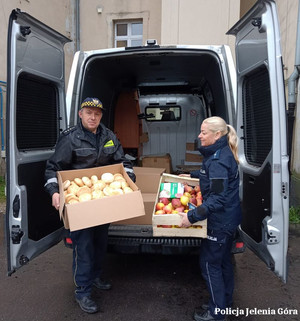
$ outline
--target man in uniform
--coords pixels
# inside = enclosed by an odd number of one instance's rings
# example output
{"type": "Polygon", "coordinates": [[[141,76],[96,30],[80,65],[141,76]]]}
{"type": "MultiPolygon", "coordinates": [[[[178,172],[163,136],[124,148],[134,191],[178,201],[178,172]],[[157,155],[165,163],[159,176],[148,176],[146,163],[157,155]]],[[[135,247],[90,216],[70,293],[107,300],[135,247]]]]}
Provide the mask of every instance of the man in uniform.
{"type": "MultiPolygon", "coordinates": [[[[56,171],[90,168],[114,164],[118,163],[122,163],[127,173],[132,180],[136,181],[131,162],[124,155],[123,149],[115,134],[101,123],[101,119],[103,115],[103,106],[101,102],[98,98],[86,98],[82,103],[79,112],[80,122],[75,126],[64,131],[59,138],[54,153],[47,162],[46,166],[45,177],[46,181],[45,188],[52,198],[52,204],[58,211],[60,198],[56,171]]],[[[111,288],[111,284],[105,281],[101,277],[107,246],[108,230],[109,224],[103,225],[70,232],[70,236],[73,244],[73,272],[75,287],[75,298],[82,310],[88,313],[94,313],[98,311],[98,306],[91,298],[91,294],[92,286],[103,290],[107,290],[111,288]]]]}

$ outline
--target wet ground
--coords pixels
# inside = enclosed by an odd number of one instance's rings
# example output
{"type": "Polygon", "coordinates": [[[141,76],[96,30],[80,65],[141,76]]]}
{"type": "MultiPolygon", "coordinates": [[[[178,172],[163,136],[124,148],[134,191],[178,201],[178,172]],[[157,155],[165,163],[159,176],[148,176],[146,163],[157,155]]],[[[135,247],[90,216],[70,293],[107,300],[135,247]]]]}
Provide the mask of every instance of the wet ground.
{"type": "MultiPolygon", "coordinates": [[[[208,294],[198,268],[198,262],[197,257],[146,256],[137,256],[109,254],[107,258],[106,273],[107,278],[111,280],[113,287],[110,291],[97,291],[93,293],[94,298],[100,306],[101,311],[94,315],[88,315],[80,310],[73,297],[73,283],[71,273],[71,250],[66,248],[61,243],[39,256],[10,277],[6,276],[6,253],[3,232],[3,214],[0,214],[0,258],[1,262],[0,271],[0,321],[38,321],[87,320],[110,321],[186,321],[191,320],[195,308],[207,300],[208,294]]],[[[231,320],[245,320],[249,321],[264,320],[300,320],[300,228],[291,228],[289,240],[289,275],[288,283],[284,284],[249,250],[242,254],[235,255],[235,271],[236,285],[234,299],[234,308],[229,312],[231,320]]]]}

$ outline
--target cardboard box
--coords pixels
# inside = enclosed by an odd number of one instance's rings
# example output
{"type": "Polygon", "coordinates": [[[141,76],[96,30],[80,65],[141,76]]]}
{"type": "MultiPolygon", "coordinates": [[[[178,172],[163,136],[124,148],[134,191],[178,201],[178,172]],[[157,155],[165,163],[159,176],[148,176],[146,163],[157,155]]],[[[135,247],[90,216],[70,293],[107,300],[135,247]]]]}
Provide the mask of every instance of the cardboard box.
{"type": "Polygon", "coordinates": [[[142,193],[142,196],[144,204],[145,211],[145,215],[128,219],[117,221],[111,224],[115,225],[152,225],[152,218],[153,210],[156,198],[156,193],[142,193]]]}
{"type": "Polygon", "coordinates": [[[141,191],[143,193],[157,193],[158,184],[159,184],[161,176],[166,170],[165,168],[140,167],[133,167],[134,172],[136,176],[136,181],[135,183],[141,191]]]}
{"type": "Polygon", "coordinates": [[[170,154],[164,154],[162,155],[153,155],[143,156],[142,161],[142,166],[145,167],[160,168],[164,168],[166,169],[166,173],[171,173],[172,167],[171,162],[171,158],[170,154]]]}
{"type": "Polygon", "coordinates": [[[185,157],[185,161],[189,162],[198,163],[202,163],[203,159],[203,156],[197,151],[187,151],[185,157]]]}
{"type": "Polygon", "coordinates": [[[186,151],[196,151],[198,146],[197,145],[197,141],[195,140],[196,141],[191,143],[191,142],[186,143],[186,151]]]}
{"type": "Polygon", "coordinates": [[[152,218],[153,210],[156,199],[157,189],[161,178],[161,174],[165,172],[165,168],[160,168],[138,167],[133,167],[136,177],[136,184],[141,191],[145,209],[145,215],[143,216],[137,217],[116,222],[113,224],[138,225],[152,225],[152,218]]]}
{"type": "Polygon", "coordinates": [[[139,140],[140,144],[141,144],[145,143],[149,141],[149,136],[147,132],[145,132],[141,134],[139,138],[139,140]]]}
{"type": "MultiPolygon", "coordinates": [[[[153,227],[153,236],[178,237],[196,237],[207,238],[207,220],[201,221],[194,223],[191,227],[187,228],[182,228],[172,227],[168,228],[164,227],[159,227],[159,225],[179,225],[181,222],[181,216],[178,214],[165,214],[159,215],[155,214],[155,206],[153,209],[152,223],[153,227]]],[[[160,189],[160,183],[169,183],[176,182],[183,183],[187,182],[188,185],[195,186],[199,184],[199,180],[197,179],[190,178],[167,174],[162,174],[158,188],[156,199],[156,204],[158,202],[160,189]]]]}
{"type": "Polygon", "coordinates": [[[66,228],[72,231],[113,222],[134,217],[145,216],[145,211],[144,204],[141,192],[128,176],[122,164],[113,165],[77,170],[61,171],[57,173],[61,198],[60,201],[60,216],[63,221],[66,228]],[[72,180],[77,177],[79,177],[97,175],[99,178],[104,172],[109,172],[113,174],[122,173],[130,187],[134,190],[132,193],[114,196],[73,204],[65,204],[63,189],[62,184],[67,179],[72,180]]]}

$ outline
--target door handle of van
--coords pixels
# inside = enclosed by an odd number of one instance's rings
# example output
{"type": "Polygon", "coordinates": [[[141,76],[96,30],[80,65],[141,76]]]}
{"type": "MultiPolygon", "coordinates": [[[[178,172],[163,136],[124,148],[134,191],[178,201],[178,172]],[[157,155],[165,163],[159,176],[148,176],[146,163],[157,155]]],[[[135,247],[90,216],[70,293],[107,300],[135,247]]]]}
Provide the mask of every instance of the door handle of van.
{"type": "Polygon", "coordinates": [[[13,217],[17,218],[19,217],[20,205],[20,199],[19,195],[16,195],[14,199],[12,209],[13,207],[13,217]]]}

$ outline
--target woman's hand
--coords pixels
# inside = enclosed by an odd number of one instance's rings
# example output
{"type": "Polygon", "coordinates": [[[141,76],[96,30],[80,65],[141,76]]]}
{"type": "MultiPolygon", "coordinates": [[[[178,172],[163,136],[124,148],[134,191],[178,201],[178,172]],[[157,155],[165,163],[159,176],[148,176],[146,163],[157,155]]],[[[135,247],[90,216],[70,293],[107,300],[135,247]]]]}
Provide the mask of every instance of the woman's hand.
{"type": "Polygon", "coordinates": [[[187,214],[188,213],[178,213],[182,218],[181,225],[180,223],[179,227],[184,227],[186,228],[191,226],[192,225],[188,219],[187,214]]]}
{"type": "Polygon", "coordinates": [[[189,174],[180,174],[177,176],[184,177],[189,177],[190,179],[191,175],[189,174]]]}

